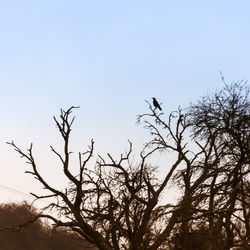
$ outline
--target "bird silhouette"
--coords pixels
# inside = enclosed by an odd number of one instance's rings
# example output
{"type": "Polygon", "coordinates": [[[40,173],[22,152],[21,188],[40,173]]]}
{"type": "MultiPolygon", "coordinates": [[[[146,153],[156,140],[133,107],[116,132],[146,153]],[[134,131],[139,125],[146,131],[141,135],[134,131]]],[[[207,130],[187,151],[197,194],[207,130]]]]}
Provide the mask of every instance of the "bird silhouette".
{"type": "Polygon", "coordinates": [[[162,111],[162,109],[157,101],[155,97],[152,97],[153,100],[153,104],[155,108],[156,110],[157,108],[162,111]]]}

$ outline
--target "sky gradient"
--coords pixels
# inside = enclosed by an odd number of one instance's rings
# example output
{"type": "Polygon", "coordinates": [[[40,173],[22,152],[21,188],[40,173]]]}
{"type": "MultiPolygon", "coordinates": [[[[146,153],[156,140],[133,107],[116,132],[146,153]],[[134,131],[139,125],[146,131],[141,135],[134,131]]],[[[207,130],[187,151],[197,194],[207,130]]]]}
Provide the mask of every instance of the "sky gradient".
{"type": "MultiPolygon", "coordinates": [[[[40,190],[31,177],[24,174],[28,167],[5,142],[13,140],[23,148],[27,148],[30,142],[34,142],[36,155],[41,169],[50,181],[63,186],[63,176],[57,175],[59,169],[49,150],[49,145],[56,145],[59,149],[61,141],[51,116],[59,114],[59,108],[67,108],[73,105],[82,107],[74,113],[77,117],[72,136],[72,147],[77,152],[86,148],[91,138],[96,140],[96,154],[108,152],[120,154],[128,147],[127,138],[135,143],[135,147],[139,149],[147,137],[147,132],[135,124],[137,114],[145,112],[147,108],[144,100],[150,100],[154,95],[162,105],[163,109],[168,111],[175,110],[180,105],[184,107],[199,97],[223,86],[219,73],[220,69],[228,82],[249,78],[250,38],[250,1],[242,1],[210,1],[109,1],[61,0],[25,1],[10,0],[0,2],[0,94],[1,129],[0,140],[0,184],[27,193],[31,190],[40,190]]],[[[0,189],[0,202],[18,199],[15,195],[0,189]]]]}

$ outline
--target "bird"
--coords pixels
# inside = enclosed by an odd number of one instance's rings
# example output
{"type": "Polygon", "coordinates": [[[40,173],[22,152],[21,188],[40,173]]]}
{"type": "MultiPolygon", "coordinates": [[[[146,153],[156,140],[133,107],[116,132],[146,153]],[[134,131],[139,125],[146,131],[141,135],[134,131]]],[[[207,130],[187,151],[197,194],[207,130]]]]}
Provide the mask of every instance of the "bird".
{"type": "Polygon", "coordinates": [[[156,110],[158,108],[161,112],[162,110],[162,109],[157,101],[155,97],[152,97],[153,100],[153,104],[156,110]]]}

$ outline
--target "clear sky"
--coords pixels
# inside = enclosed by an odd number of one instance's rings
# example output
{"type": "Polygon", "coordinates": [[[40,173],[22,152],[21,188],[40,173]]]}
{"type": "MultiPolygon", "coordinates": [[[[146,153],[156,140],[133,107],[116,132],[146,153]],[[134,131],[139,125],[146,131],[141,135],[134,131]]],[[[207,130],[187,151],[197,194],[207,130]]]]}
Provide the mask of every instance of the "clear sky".
{"type": "MultiPolygon", "coordinates": [[[[65,108],[78,104],[81,108],[75,112],[77,119],[75,123],[72,139],[76,151],[84,149],[92,137],[96,140],[96,153],[110,152],[115,154],[123,152],[127,146],[127,138],[134,142],[139,147],[146,138],[147,132],[135,124],[136,115],[146,110],[145,100],[155,96],[163,105],[164,110],[175,110],[179,105],[185,106],[199,97],[222,86],[219,71],[222,71],[227,81],[249,79],[250,37],[250,2],[246,0],[173,1],[165,0],[158,1],[140,0],[115,1],[55,0],[31,1],[23,0],[0,1],[0,110],[1,114],[0,131],[0,184],[27,193],[31,190],[40,190],[31,177],[24,174],[28,167],[4,142],[12,140],[26,149],[32,140],[35,144],[35,152],[41,164],[39,167],[51,182],[63,186],[63,181],[58,173],[58,168],[47,146],[52,144],[59,148],[61,142],[52,119],[52,115],[57,115],[60,108],[65,108]]],[[[0,201],[15,200],[17,196],[0,188],[0,201]]]]}

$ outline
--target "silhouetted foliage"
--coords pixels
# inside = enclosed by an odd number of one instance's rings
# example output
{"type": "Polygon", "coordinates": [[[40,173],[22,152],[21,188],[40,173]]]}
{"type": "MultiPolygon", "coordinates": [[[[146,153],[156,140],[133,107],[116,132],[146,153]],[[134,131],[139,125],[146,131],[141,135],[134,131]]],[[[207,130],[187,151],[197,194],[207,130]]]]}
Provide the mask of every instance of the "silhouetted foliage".
{"type": "Polygon", "coordinates": [[[27,152],[20,149],[14,142],[10,143],[19,154],[27,160],[32,168],[27,172],[35,177],[49,193],[44,196],[34,195],[37,199],[46,198],[57,198],[46,209],[51,209],[50,214],[39,214],[34,221],[41,217],[50,219],[54,222],[55,228],[62,227],[69,229],[102,250],[152,250],[181,249],[228,250],[236,245],[246,249],[249,248],[249,158],[249,95],[247,86],[240,82],[230,85],[226,84],[222,91],[206,97],[194,104],[185,112],[180,109],[175,112],[168,113],[159,112],[148,102],[148,112],[138,116],[138,123],[142,123],[151,136],[139,156],[139,160],[136,164],[132,159],[132,143],[129,141],[129,150],[116,159],[108,153],[106,157],[99,156],[95,164],[90,160],[93,156],[94,141],[92,141],[87,151],[79,154],[79,174],[74,175],[70,166],[71,153],[69,149],[69,140],[74,118],[70,117],[73,107],[65,111],[61,110],[60,119],[54,118],[58,129],[64,141],[64,152],[61,156],[55,148],[51,147],[52,152],[57,156],[62,165],[62,169],[70,183],[65,191],[58,190],[43,179],[38,170],[32,151],[32,143],[27,152]],[[164,167],[166,171],[164,175],[159,176],[157,166],[150,162],[150,158],[155,155],[159,157],[164,154],[168,157],[164,167]],[[179,193],[177,202],[171,204],[164,195],[171,186],[179,193]],[[61,219],[51,215],[53,210],[61,213],[61,219]]]}
{"type": "Polygon", "coordinates": [[[86,244],[78,239],[72,233],[62,229],[60,229],[53,231],[51,230],[51,226],[44,224],[39,218],[33,223],[28,223],[31,221],[37,216],[37,211],[31,206],[25,202],[20,204],[12,203],[4,204],[0,204],[0,249],[3,250],[70,250],[68,249],[77,250],[89,250],[94,249],[88,247],[87,242],[86,244]],[[22,224],[27,221],[26,225],[22,224]]]}

